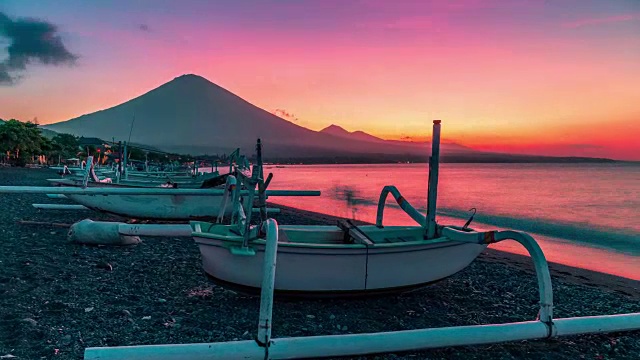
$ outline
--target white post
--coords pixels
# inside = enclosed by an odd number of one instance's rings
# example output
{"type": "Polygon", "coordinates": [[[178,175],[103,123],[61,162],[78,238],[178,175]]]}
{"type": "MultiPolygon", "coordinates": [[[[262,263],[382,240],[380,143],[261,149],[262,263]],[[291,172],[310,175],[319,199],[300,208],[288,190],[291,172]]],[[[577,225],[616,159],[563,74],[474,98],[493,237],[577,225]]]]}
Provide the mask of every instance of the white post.
{"type": "Polygon", "coordinates": [[[271,337],[273,300],[275,284],[276,265],[278,241],[278,225],[275,219],[267,219],[263,224],[263,230],[266,234],[266,241],[263,268],[263,275],[261,291],[260,314],[259,319],[257,340],[260,345],[265,347],[266,354],[265,358],[268,358],[268,354],[271,337]]]}
{"type": "Polygon", "coordinates": [[[124,178],[125,180],[128,179],[128,171],[126,167],[127,165],[127,142],[124,142],[123,159],[123,166],[124,178]]]}
{"type": "Polygon", "coordinates": [[[138,236],[156,236],[167,237],[171,236],[182,237],[190,237],[192,234],[192,227],[188,224],[130,224],[120,223],[118,226],[118,232],[123,235],[138,236]]]}
{"type": "Polygon", "coordinates": [[[429,179],[428,188],[427,211],[426,222],[425,226],[426,232],[426,237],[429,239],[436,237],[436,211],[437,193],[438,179],[440,144],[440,136],[441,120],[433,120],[432,149],[431,156],[429,162],[429,179]]]}

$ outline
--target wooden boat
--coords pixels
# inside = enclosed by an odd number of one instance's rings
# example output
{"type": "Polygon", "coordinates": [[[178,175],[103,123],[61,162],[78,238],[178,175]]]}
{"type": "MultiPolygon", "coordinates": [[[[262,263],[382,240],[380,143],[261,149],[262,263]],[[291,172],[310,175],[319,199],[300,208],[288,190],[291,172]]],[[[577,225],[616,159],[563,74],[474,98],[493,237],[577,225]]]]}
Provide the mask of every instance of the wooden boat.
{"type": "MultiPolygon", "coordinates": [[[[343,221],[336,226],[278,226],[278,271],[275,277],[275,291],[292,295],[352,295],[404,290],[422,286],[446,278],[465,268],[486,248],[486,244],[462,242],[447,238],[437,231],[434,215],[430,221],[409,204],[395,187],[389,185],[383,189],[379,203],[376,225],[357,226],[351,222],[343,221]],[[415,226],[382,226],[383,208],[388,194],[393,195],[401,206],[419,225],[415,226]]],[[[257,230],[246,225],[251,218],[248,213],[246,223],[224,225],[193,221],[193,237],[200,249],[205,272],[215,280],[225,285],[242,289],[250,292],[259,289],[261,282],[266,240],[257,230]]],[[[429,188],[429,213],[435,214],[435,203],[437,180],[439,145],[439,122],[434,127],[434,145],[429,188]]]]}
{"type": "MultiPolygon", "coordinates": [[[[200,196],[196,190],[191,195],[179,195],[163,194],[162,192],[149,194],[117,194],[105,195],[83,194],[65,194],[67,198],[92,210],[138,219],[175,220],[189,220],[211,218],[221,214],[228,214],[230,210],[226,205],[223,197],[200,196]]],[[[131,189],[131,190],[163,187],[191,189],[195,190],[202,188],[202,182],[196,183],[182,183],[180,187],[173,183],[169,185],[146,182],[120,183],[100,182],[90,166],[84,180],[62,179],[49,179],[50,182],[57,186],[90,188],[117,189],[131,189]],[[90,177],[94,181],[88,181],[90,177]]]]}
{"type": "MultiPolygon", "coordinates": [[[[205,179],[200,179],[188,181],[180,181],[164,179],[144,179],[146,180],[121,179],[118,183],[112,182],[110,178],[109,181],[88,181],[86,184],[87,187],[137,187],[141,188],[156,187],[169,187],[195,189],[196,188],[202,188],[206,180],[213,179],[213,177],[208,177],[205,179]]],[[[85,186],[83,179],[79,178],[59,178],[57,179],[48,179],[46,180],[54,186],[85,186]]]]}
{"type": "MultiPolygon", "coordinates": [[[[231,203],[228,198],[238,199],[241,194],[247,195],[244,181],[236,183],[235,177],[223,175],[222,177],[231,179],[227,183],[226,190],[216,188],[217,179],[209,179],[206,188],[181,188],[141,187],[104,183],[92,183],[88,181],[89,177],[96,178],[89,167],[81,184],[74,181],[59,182],[59,184],[72,186],[61,186],[48,188],[26,187],[23,191],[34,193],[44,191],[48,194],[60,194],[80,205],[92,210],[137,219],[170,220],[191,220],[220,218],[231,213],[231,203]]],[[[267,192],[271,196],[319,196],[319,191],[299,191],[278,190],[267,192]]],[[[234,174],[244,174],[243,179],[249,179],[248,170],[244,165],[234,167],[234,174]]],[[[5,187],[6,192],[20,192],[20,187],[5,187]]],[[[92,157],[88,157],[88,163],[92,164],[92,157]]],[[[252,204],[247,208],[252,210],[252,204]]]]}
{"type": "MultiPolygon", "coordinates": [[[[141,195],[137,194],[125,195],[106,195],[64,194],[67,198],[90,209],[101,212],[108,213],[125,217],[139,219],[172,220],[188,220],[212,218],[220,212],[223,201],[222,197],[201,196],[197,194],[189,195],[173,195],[160,193],[151,195],[141,195]]],[[[230,208],[226,208],[223,213],[227,214],[230,212],[230,208]]]]}
{"type": "MultiPolygon", "coordinates": [[[[278,232],[278,269],[275,280],[275,290],[280,293],[290,295],[353,295],[405,290],[426,285],[450,276],[465,268],[487,247],[483,244],[460,243],[443,237],[424,240],[424,228],[417,226],[391,226],[379,228],[374,225],[352,228],[352,232],[362,232],[370,242],[357,241],[343,228],[336,226],[291,226],[281,225],[278,232]]],[[[249,245],[255,254],[250,256],[234,254],[233,249],[241,248],[244,238],[236,233],[233,225],[222,226],[193,221],[193,237],[201,250],[204,271],[221,284],[249,292],[258,292],[262,281],[262,270],[266,239],[256,238],[249,245]]]]}

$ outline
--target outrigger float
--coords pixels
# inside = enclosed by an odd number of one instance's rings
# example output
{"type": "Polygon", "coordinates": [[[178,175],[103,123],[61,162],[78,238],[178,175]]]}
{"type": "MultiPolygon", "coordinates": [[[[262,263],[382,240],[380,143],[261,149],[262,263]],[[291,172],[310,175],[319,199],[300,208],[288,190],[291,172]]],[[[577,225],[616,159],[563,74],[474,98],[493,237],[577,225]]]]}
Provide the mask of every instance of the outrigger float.
{"type": "Polygon", "coordinates": [[[177,344],[87,348],[83,357],[88,360],[129,359],[137,360],[220,359],[293,359],[361,355],[464,345],[473,345],[596,333],[640,330],[640,313],[554,319],[552,287],[547,261],[537,242],[528,234],[517,231],[500,231],[478,232],[465,227],[443,226],[435,222],[439,156],[440,120],[434,122],[432,157],[430,163],[427,215],[422,215],[403,199],[395,187],[386,187],[381,195],[376,226],[355,226],[351,224],[335,227],[299,226],[279,226],[275,220],[267,218],[264,203],[267,182],[261,178],[261,167],[256,178],[256,167],[252,179],[257,179],[261,225],[250,227],[250,211],[245,219],[235,210],[231,224],[192,222],[193,236],[200,247],[205,271],[229,284],[260,288],[260,308],[256,340],[190,344],[177,344]],[[504,240],[516,240],[528,250],[535,267],[539,288],[539,311],[536,320],[523,322],[342,335],[278,338],[271,338],[273,300],[276,291],[308,293],[324,292],[397,290],[438,280],[453,274],[468,265],[486,246],[504,240]],[[392,194],[400,205],[419,225],[415,227],[383,227],[382,222],[384,203],[388,193],[392,194]]]}

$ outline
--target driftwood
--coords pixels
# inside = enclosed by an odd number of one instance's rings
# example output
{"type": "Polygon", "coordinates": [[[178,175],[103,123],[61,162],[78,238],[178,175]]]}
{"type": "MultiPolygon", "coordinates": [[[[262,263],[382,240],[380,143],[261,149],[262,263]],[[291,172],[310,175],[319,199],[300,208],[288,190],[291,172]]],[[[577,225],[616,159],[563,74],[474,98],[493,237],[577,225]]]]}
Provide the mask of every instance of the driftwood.
{"type": "Polygon", "coordinates": [[[33,221],[25,220],[21,220],[17,222],[22,225],[38,225],[47,226],[60,227],[69,228],[73,225],[72,224],[60,223],[47,222],[33,221]]]}

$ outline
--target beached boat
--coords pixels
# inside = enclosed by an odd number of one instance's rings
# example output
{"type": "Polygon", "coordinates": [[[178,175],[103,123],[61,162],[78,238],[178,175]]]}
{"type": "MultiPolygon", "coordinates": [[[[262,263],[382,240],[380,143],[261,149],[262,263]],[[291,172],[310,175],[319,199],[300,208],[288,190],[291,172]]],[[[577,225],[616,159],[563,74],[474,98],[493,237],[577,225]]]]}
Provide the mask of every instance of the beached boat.
{"type": "MultiPolygon", "coordinates": [[[[388,186],[383,189],[380,199],[376,225],[357,226],[349,221],[341,221],[335,226],[278,226],[278,272],[275,279],[275,291],[292,295],[320,295],[363,294],[404,290],[421,286],[446,278],[467,267],[486,247],[485,243],[460,242],[442,235],[441,231],[437,231],[434,217],[430,225],[426,217],[412,207],[394,186],[388,186]],[[389,194],[393,195],[398,203],[419,225],[415,226],[382,226],[382,218],[385,201],[389,194]]],[[[203,222],[192,222],[193,236],[200,249],[205,272],[215,280],[230,287],[235,287],[250,291],[256,291],[260,288],[266,241],[260,234],[257,227],[250,228],[243,224],[214,224],[203,222]]],[[[431,165],[430,188],[429,195],[433,214],[435,210],[439,146],[439,123],[434,125],[434,160],[431,165]]]]}
{"type": "MultiPolygon", "coordinates": [[[[275,282],[275,291],[291,295],[351,295],[404,290],[426,285],[452,275],[465,268],[486,248],[486,244],[461,243],[444,237],[424,240],[424,229],[419,226],[394,226],[379,228],[374,225],[345,228],[334,226],[289,226],[283,225],[278,227],[278,270],[275,282]],[[365,235],[353,237],[350,232],[365,235]]],[[[250,292],[258,292],[261,284],[266,240],[258,237],[250,241],[250,249],[256,255],[235,254],[233,249],[241,248],[244,238],[236,233],[236,227],[193,222],[193,237],[201,250],[204,271],[221,284],[250,292]]]]}
{"type": "Polygon", "coordinates": [[[172,183],[168,185],[145,182],[140,182],[136,185],[101,182],[93,172],[91,167],[88,167],[83,180],[62,179],[49,179],[54,185],[66,187],[110,189],[132,190],[128,193],[95,195],[97,194],[69,193],[64,195],[69,199],[92,210],[137,219],[174,220],[189,220],[211,218],[219,214],[227,214],[231,211],[223,197],[201,196],[198,191],[202,186],[202,182],[188,184],[179,187],[172,183]],[[144,194],[136,190],[151,189],[164,187],[192,189],[192,193],[181,195],[168,194],[161,191],[144,194]]]}
{"type": "Polygon", "coordinates": [[[91,179],[85,183],[82,177],[53,178],[46,180],[54,186],[71,186],[104,187],[164,187],[187,188],[199,188],[206,187],[205,184],[221,176],[214,174],[211,175],[207,174],[207,176],[201,176],[186,180],[181,180],[162,178],[147,178],[143,180],[133,179],[120,179],[116,184],[112,178],[108,178],[98,179],[100,178],[91,179]]]}

